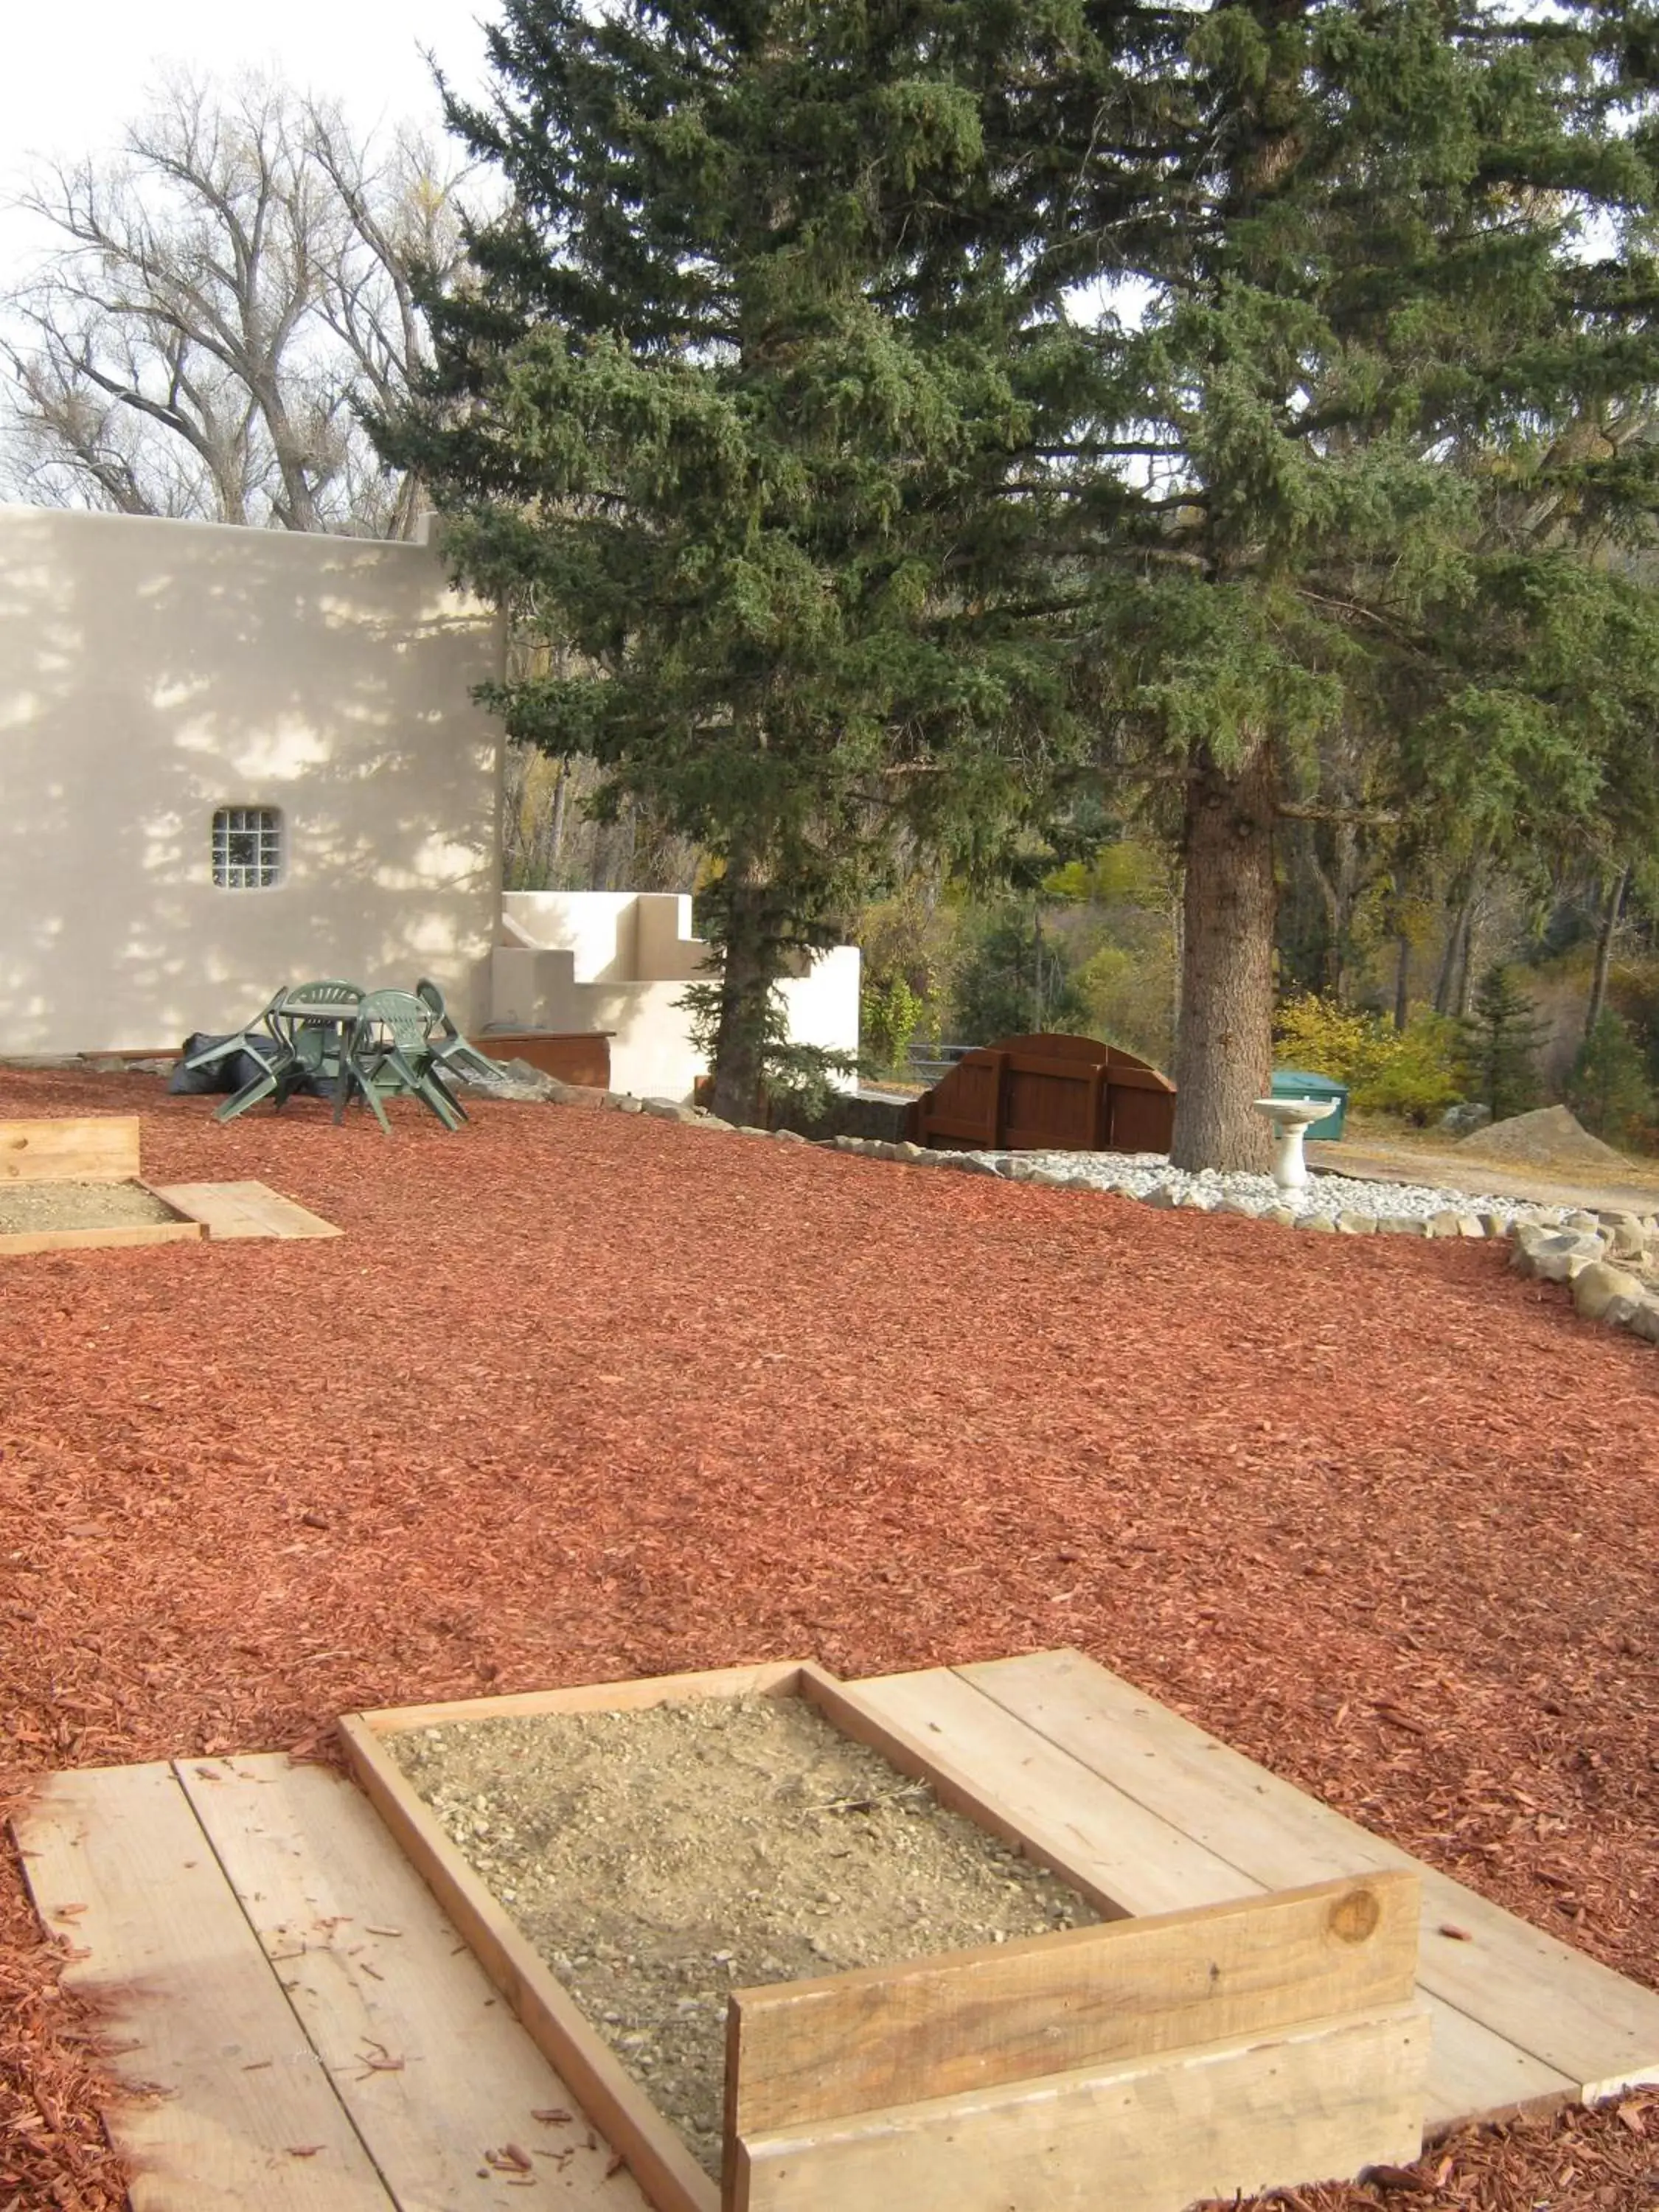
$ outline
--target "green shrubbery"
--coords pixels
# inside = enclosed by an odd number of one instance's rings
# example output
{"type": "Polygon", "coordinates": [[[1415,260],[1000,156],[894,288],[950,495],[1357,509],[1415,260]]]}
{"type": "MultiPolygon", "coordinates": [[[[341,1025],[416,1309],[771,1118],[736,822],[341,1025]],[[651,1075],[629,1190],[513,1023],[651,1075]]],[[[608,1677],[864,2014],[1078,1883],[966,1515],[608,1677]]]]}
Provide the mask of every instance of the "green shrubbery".
{"type": "Polygon", "coordinates": [[[1402,1033],[1383,1017],[1343,1006],[1330,1000],[1306,994],[1286,1000],[1279,1009],[1273,1030],[1279,1055],[1285,1064],[1346,1084],[1355,1109],[1397,1115],[1420,1126],[1436,1119],[1462,1096],[1457,1073],[1459,1032],[1455,1023],[1425,1010],[1415,1016],[1402,1033]]]}
{"type": "Polygon", "coordinates": [[[872,1073],[907,1073],[910,1044],[925,1013],[924,1001],[902,975],[892,975],[884,981],[866,985],[860,995],[860,1039],[862,1060],[872,1073]]]}

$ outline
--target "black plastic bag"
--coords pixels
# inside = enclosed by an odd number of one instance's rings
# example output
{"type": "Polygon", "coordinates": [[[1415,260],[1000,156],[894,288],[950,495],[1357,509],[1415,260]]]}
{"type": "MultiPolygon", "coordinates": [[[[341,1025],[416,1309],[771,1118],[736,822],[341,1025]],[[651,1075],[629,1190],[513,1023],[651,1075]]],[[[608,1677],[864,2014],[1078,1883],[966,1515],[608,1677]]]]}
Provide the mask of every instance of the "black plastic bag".
{"type": "Polygon", "coordinates": [[[228,1053],[205,1066],[191,1069],[186,1063],[195,1054],[230,1041],[230,1037],[197,1032],[185,1039],[179,1059],[167,1085],[170,1095],[204,1095],[237,1092],[261,1073],[260,1063],[246,1052],[228,1053]]]}

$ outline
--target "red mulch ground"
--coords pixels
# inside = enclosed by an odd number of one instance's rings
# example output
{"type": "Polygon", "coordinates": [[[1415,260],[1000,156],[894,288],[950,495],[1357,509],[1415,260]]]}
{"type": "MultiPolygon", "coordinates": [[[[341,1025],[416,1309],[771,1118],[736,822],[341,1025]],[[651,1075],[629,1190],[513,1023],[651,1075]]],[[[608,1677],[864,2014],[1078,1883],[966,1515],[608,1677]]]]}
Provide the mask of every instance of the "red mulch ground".
{"type": "MultiPolygon", "coordinates": [[[[164,1100],[155,1078],[0,1073],[0,1115],[143,1110],[144,1173],[154,1180],[259,1178],[343,1226],[339,1241],[222,1243],[0,1261],[0,1669],[15,1786],[41,1768],[319,1743],[349,1708],[812,1653],[851,1675],[1075,1644],[1329,1802],[1630,1975],[1659,1984],[1659,1364],[1651,1348],[1573,1318],[1562,1292],[1519,1282],[1492,1247],[1298,1237],[1235,1219],[1158,1212],[1109,1198],[916,1170],[577,1109],[484,1105],[459,1137],[405,1109],[393,1140],[309,1105],[216,1127],[209,1100],[164,1100]]],[[[0,1902],[0,2205],[100,2212],[120,2197],[94,2115],[91,2026],[59,1992],[11,1863],[0,1902]]],[[[1306,2191],[1304,2205],[1659,2206],[1659,2098],[1460,2140],[1423,2164],[1419,2192],[1306,2191]]]]}

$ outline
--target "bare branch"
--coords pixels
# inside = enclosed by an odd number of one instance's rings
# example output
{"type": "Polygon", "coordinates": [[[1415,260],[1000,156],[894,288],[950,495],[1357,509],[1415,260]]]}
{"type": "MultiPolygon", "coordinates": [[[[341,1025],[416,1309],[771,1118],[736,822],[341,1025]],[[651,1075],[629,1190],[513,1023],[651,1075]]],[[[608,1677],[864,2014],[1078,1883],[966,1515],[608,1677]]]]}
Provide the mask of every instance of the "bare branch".
{"type": "Polygon", "coordinates": [[[418,490],[384,470],[356,415],[358,403],[395,404],[425,355],[427,336],[414,289],[416,263],[451,275],[461,256],[458,178],[422,140],[404,131],[385,151],[354,138],[340,112],[303,100],[278,81],[250,76],[227,89],[181,76],[165,86],[152,112],[129,131],[120,159],[42,168],[24,203],[54,228],[58,252],[9,303],[16,335],[0,348],[0,386],[9,384],[7,475],[33,497],[303,529],[406,535],[415,525],[418,490]]]}

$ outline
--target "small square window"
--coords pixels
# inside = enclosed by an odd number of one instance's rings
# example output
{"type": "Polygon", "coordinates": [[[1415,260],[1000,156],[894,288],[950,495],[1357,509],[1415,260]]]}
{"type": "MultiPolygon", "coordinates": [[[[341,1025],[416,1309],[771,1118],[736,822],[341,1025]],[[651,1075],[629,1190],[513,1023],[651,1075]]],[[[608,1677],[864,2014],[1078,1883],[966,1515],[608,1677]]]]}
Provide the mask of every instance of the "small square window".
{"type": "Polygon", "coordinates": [[[275,887],[280,880],[283,857],[283,825],[280,810],[264,807],[228,807],[216,810],[212,823],[212,867],[215,885],[238,890],[275,887]]]}

